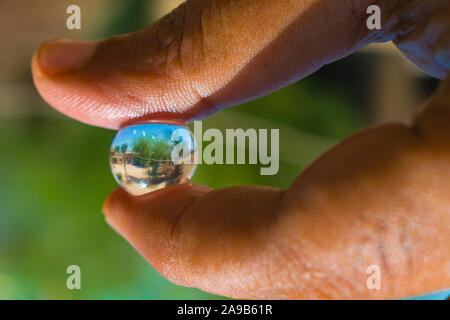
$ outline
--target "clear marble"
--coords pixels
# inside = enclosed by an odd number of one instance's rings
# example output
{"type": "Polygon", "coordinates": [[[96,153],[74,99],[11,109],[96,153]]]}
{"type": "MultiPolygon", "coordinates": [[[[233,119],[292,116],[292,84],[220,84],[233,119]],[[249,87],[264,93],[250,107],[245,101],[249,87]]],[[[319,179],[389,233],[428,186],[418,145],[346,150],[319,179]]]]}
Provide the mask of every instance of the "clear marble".
{"type": "Polygon", "coordinates": [[[147,123],[128,126],[119,131],[112,142],[110,150],[110,166],[115,179],[123,189],[133,195],[142,195],[166,187],[179,184],[188,181],[195,172],[197,160],[197,147],[193,136],[187,127],[174,124],[160,123],[147,123]]]}

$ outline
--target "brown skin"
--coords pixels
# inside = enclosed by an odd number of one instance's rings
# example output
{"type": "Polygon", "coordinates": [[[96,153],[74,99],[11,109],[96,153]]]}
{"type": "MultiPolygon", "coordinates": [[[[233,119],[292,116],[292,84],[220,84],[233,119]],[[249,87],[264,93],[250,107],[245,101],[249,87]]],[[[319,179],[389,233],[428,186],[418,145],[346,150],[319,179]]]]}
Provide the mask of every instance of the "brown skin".
{"type": "MultiPolygon", "coordinates": [[[[215,190],[200,185],[186,184],[172,187],[139,197],[132,197],[119,188],[108,197],[103,210],[109,223],[122,235],[164,276],[176,283],[235,298],[392,298],[412,296],[450,287],[450,84],[448,79],[437,95],[428,102],[411,126],[392,124],[374,127],[355,134],[327,152],[302,173],[287,191],[256,186],[239,186],[215,190]],[[368,290],[366,268],[374,263],[381,267],[382,290],[368,290]]],[[[436,77],[445,78],[448,73],[445,62],[449,37],[448,24],[450,13],[448,1],[375,1],[381,8],[384,28],[378,34],[365,29],[366,7],[374,1],[286,0],[194,1],[187,3],[146,29],[130,35],[80,45],[63,39],[44,44],[33,58],[33,76],[39,92],[52,106],[74,118],[87,123],[115,129],[136,119],[185,120],[200,118],[228,106],[266,94],[315,71],[322,65],[336,60],[373,41],[393,40],[417,64],[436,77]]]]}

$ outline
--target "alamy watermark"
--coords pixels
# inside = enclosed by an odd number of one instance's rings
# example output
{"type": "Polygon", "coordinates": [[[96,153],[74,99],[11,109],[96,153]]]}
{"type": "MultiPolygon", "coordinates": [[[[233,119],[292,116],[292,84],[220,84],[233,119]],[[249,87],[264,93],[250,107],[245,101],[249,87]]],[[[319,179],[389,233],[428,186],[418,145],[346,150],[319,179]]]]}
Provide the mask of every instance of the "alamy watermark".
{"type": "MultiPolygon", "coordinates": [[[[202,121],[194,121],[194,136],[197,146],[198,157],[194,158],[187,156],[190,152],[188,144],[185,140],[174,146],[171,153],[171,160],[175,163],[218,164],[261,164],[260,175],[274,175],[278,173],[279,167],[279,129],[258,129],[250,128],[245,130],[241,128],[229,129],[225,129],[225,138],[222,131],[216,128],[209,128],[203,132],[202,121]]],[[[182,133],[180,128],[180,131],[176,130],[172,133],[172,137],[175,141],[182,133]]]]}
{"type": "Polygon", "coordinates": [[[67,289],[72,290],[76,289],[79,290],[81,289],[81,270],[79,266],[77,265],[69,265],[66,270],[66,274],[69,274],[66,281],[66,285],[67,289]]]}
{"type": "Polygon", "coordinates": [[[66,18],[66,25],[67,29],[72,30],[77,30],[81,29],[81,10],[79,6],[77,5],[69,5],[66,9],[66,13],[70,15],[66,18]]]}
{"type": "Polygon", "coordinates": [[[378,30],[381,29],[381,10],[379,6],[377,5],[371,5],[367,7],[366,13],[371,15],[367,18],[366,23],[366,25],[369,30],[374,30],[374,29],[378,30]]]}
{"type": "Polygon", "coordinates": [[[366,283],[366,285],[369,290],[380,290],[381,288],[381,270],[379,266],[380,265],[371,265],[366,269],[366,273],[371,275],[367,278],[366,283]]]}

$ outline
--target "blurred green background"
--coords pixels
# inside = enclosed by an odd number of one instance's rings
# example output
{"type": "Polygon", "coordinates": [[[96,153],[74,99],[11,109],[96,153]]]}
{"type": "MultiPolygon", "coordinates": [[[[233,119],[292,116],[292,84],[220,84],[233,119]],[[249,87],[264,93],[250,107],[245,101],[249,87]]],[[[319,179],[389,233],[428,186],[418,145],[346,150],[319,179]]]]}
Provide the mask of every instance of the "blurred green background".
{"type": "MultiPolygon", "coordinates": [[[[163,278],[127,243],[105,223],[101,210],[105,197],[117,186],[109,170],[108,151],[115,132],[82,124],[58,114],[43,102],[33,87],[29,67],[32,53],[42,41],[58,37],[93,39],[138,30],[177,5],[178,0],[118,1],[75,1],[49,0],[26,3],[26,10],[21,6],[25,1],[0,1],[0,31],[5,41],[1,44],[0,107],[0,299],[213,299],[217,297],[195,289],[176,286],[163,278]],[[66,9],[69,4],[78,4],[82,11],[82,30],[70,31],[65,28],[66,9]],[[81,267],[81,290],[67,290],[65,269],[72,263],[81,267]]],[[[260,184],[283,188],[288,187],[299,173],[326,149],[366,125],[395,120],[406,121],[415,109],[437,86],[437,82],[414,68],[391,45],[377,45],[320,69],[316,74],[265,97],[221,112],[203,122],[203,128],[280,128],[280,170],[276,176],[259,176],[260,165],[199,165],[193,181],[216,188],[239,184],[260,184]]]]}

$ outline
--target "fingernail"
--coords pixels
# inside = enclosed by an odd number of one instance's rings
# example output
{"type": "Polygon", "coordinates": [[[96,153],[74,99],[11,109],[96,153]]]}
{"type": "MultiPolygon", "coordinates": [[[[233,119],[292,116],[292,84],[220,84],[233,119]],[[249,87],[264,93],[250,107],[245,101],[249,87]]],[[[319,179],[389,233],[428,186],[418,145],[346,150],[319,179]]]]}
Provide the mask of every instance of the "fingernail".
{"type": "Polygon", "coordinates": [[[42,72],[48,74],[58,74],[76,70],[92,58],[95,52],[97,46],[97,42],[91,41],[75,41],[64,39],[60,39],[45,43],[39,48],[37,56],[39,66],[42,72]]]}

